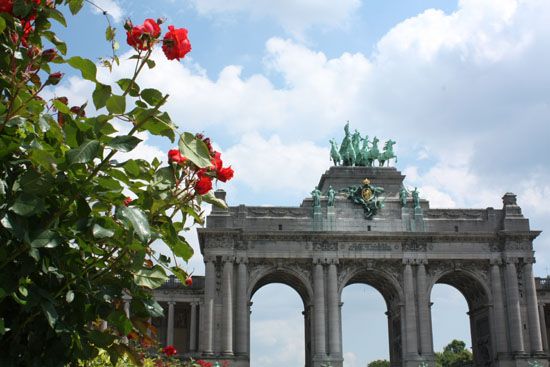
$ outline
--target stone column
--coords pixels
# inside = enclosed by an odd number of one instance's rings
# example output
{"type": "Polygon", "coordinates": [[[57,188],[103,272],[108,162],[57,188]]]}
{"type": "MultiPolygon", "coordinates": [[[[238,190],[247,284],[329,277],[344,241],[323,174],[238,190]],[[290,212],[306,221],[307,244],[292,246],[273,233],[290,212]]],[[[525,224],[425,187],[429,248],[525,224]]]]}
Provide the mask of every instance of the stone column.
{"type": "Polygon", "coordinates": [[[189,350],[192,352],[196,351],[197,342],[196,344],[197,316],[197,303],[193,301],[190,305],[191,309],[190,316],[190,323],[189,344],[189,350]]]}
{"type": "Polygon", "coordinates": [[[517,258],[508,258],[506,261],[506,289],[508,310],[508,314],[510,334],[510,339],[512,352],[518,354],[522,354],[525,352],[524,345],[522,325],[519,297],[518,283],[516,266],[517,258]]]}
{"type": "Polygon", "coordinates": [[[314,298],[315,342],[315,355],[321,358],[326,358],[326,345],[325,322],[325,303],[324,280],[324,269],[320,260],[317,260],[314,267],[314,298]]]}
{"type": "Polygon", "coordinates": [[[418,346],[416,312],[415,302],[414,279],[411,263],[414,261],[410,259],[405,259],[404,262],[405,266],[403,271],[405,302],[405,333],[407,357],[411,357],[413,358],[418,356],[418,346]]]}
{"type": "Polygon", "coordinates": [[[244,355],[248,353],[248,319],[249,315],[248,306],[249,301],[247,293],[248,275],[246,258],[239,258],[238,261],[237,286],[237,295],[236,318],[236,344],[235,351],[237,354],[244,355]]]}
{"type": "Polygon", "coordinates": [[[328,266],[327,296],[328,302],[328,314],[329,336],[329,349],[330,355],[334,358],[341,358],[340,331],[340,318],[339,303],[340,305],[337,282],[337,265],[336,267],[337,260],[333,259],[328,266]]]}
{"type": "Polygon", "coordinates": [[[430,325],[430,308],[429,295],[427,291],[427,284],[425,264],[428,260],[420,260],[418,265],[417,272],[418,310],[420,334],[420,348],[422,356],[433,356],[433,347],[431,330],[430,325]]]}
{"type": "Polygon", "coordinates": [[[506,325],[503,300],[500,268],[501,260],[498,259],[491,262],[491,283],[493,299],[493,320],[495,333],[496,353],[506,353],[508,344],[506,330],[506,325]]]}
{"type": "Polygon", "coordinates": [[[167,327],[166,344],[169,345],[173,345],[174,341],[174,311],[175,303],[177,303],[173,301],[169,301],[168,304],[168,312],[167,327]]]}
{"type": "Polygon", "coordinates": [[[211,256],[204,256],[205,268],[205,285],[204,308],[202,314],[203,319],[202,336],[202,344],[201,351],[207,356],[213,354],[213,345],[214,309],[214,301],[216,290],[216,275],[215,258],[211,256]]]}
{"type": "Polygon", "coordinates": [[[545,352],[548,352],[549,347],[548,344],[548,338],[547,331],[545,314],[544,305],[543,303],[540,303],[538,307],[539,309],[539,313],[541,332],[542,336],[543,348],[545,352]]]}
{"type": "Polygon", "coordinates": [[[223,287],[222,310],[222,355],[233,355],[233,278],[233,269],[234,265],[232,257],[226,257],[224,260],[223,275],[223,287]]]}
{"type": "Polygon", "coordinates": [[[542,353],[543,351],[538,305],[535,282],[532,269],[532,265],[536,259],[532,258],[526,258],[524,266],[524,281],[526,293],[527,309],[529,331],[530,349],[532,353],[542,353]]]}
{"type": "Polygon", "coordinates": [[[126,315],[127,318],[130,318],[130,306],[131,298],[127,296],[123,296],[124,307],[124,311],[126,315]]]}

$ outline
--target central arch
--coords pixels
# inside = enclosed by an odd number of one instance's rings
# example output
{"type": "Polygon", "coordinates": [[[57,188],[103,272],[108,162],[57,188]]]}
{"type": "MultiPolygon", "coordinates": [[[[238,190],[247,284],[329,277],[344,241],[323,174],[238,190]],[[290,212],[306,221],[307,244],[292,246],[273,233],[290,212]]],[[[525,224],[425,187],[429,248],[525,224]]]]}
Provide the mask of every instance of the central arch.
{"type": "Polygon", "coordinates": [[[390,366],[401,366],[402,362],[403,329],[402,314],[403,291],[399,281],[391,270],[384,270],[380,267],[376,267],[352,266],[348,272],[343,272],[341,283],[339,290],[339,296],[342,300],[342,292],[346,286],[356,284],[365,284],[370,286],[379,292],[384,300],[386,307],[386,313],[388,320],[388,335],[390,366]]]}

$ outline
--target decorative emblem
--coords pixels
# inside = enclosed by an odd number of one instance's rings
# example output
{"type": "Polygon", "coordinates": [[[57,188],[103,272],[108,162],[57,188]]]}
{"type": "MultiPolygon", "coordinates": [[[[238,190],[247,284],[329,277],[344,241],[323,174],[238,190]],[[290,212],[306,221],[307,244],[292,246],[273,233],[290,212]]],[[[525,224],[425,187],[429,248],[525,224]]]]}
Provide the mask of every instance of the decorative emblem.
{"type": "Polygon", "coordinates": [[[376,215],[379,209],[383,208],[384,204],[382,195],[384,192],[383,188],[371,185],[370,180],[366,179],[362,181],[362,186],[352,186],[346,189],[340,190],[347,195],[348,199],[354,202],[354,203],[362,205],[366,219],[372,219],[373,216],[376,215]]]}

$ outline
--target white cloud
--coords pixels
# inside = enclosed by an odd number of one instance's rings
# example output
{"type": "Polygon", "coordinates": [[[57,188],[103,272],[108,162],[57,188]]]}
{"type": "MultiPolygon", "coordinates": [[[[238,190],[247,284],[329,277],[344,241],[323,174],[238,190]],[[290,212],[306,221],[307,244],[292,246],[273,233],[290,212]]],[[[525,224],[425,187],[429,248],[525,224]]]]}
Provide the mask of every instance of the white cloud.
{"type": "Polygon", "coordinates": [[[305,30],[313,26],[341,27],[349,22],[352,16],[361,4],[361,0],[342,0],[337,2],[325,0],[280,0],[275,4],[268,0],[234,0],[230,1],[218,0],[192,0],[194,6],[199,14],[206,15],[233,14],[245,14],[254,19],[270,18],[273,19],[286,29],[296,35],[300,35],[305,30]]]}
{"type": "Polygon", "coordinates": [[[104,11],[106,11],[108,15],[112,17],[115,22],[120,22],[124,16],[124,12],[120,5],[118,1],[114,0],[94,0],[90,6],[93,11],[97,13],[101,13],[104,11]],[[94,4],[98,6],[94,6],[94,4]]]}

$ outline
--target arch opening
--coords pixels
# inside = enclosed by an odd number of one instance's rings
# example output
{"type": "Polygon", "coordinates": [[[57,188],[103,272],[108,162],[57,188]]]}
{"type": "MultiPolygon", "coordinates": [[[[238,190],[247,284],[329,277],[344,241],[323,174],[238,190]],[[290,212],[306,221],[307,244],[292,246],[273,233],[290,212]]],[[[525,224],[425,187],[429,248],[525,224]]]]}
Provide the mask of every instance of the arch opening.
{"type": "Polygon", "coordinates": [[[278,366],[301,367],[308,364],[306,360],[308,349],[306,333],[308,332],[308,320],[303,308],[303,298],[294,287],[281,281],[272,282],[273,277],[265,277],[253,291],[251,301],[250,330],[250,366],[257,366],[272,367],[278,366]]]}
{"type": "MultiPolygon", "coordinates": [[[[455,269],[443,273],[434,283],[430,292],[430,300],[435,301],[434,294],[437,296],[438,293],[433,293],[435,285],[439,284],[453,287],[455,296],[461,295],[466,304],[467,316],[466,321],[469,326],[465,330],[469,330],[470,340],[463,340],[467,346],[471,346],[471,350],[473,354],[473,365],[480,366],[491,365],[493,358],[490,321],[490,307],[489,290],[477,274],[455,269]]],[[[453,292],[447,286],[443,291],[447,296],[453,292]]],[[[448,319],[448,308],[445,311],[448,319]]],[[[447,345],[452,339],[444,343],[447,345]]],[[[434,302],[433,313],[436,307],[434,302]]],[[[439,335],[437,330],[434,335],[439,335]]],[[[432,324],[434,318],[432,313],[432,324]]]]}
{"type": "Polygon", "coordinates": [[[362,367],[375,360],[390,360],[388,328],[389,326],[387,308],[387,303],[383,295],[374,287],[367,283],[356,281],[347,285],[342,292],[342,327],[344,367],[362,367]]]}

